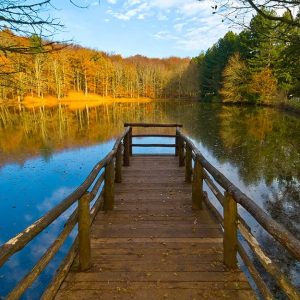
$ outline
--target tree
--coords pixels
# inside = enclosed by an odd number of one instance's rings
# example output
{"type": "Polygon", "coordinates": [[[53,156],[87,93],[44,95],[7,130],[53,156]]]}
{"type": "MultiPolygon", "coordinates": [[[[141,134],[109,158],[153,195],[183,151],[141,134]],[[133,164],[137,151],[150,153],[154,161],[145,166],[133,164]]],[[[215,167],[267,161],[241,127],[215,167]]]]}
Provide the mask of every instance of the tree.
{"type": "MultiPolygon", "coordinates": [[[[62,27],[62,24],[57,20],[49,16],[46,12],[52,7],[51,0],[37,0],[33,1],[21,0],[2,0],[0,3],[0,30],[8,29],[13,33],[17,33],[26,36],[37,35],[44,38],[51,38],[56,30],[62,27]]],[[[6,53],[10,52],[27,54],[25,53],[32,53],[35,49],[34,47],[18,43],[5,44],[2,40],[0,43],[0,50],[6,53]]],[[[52,43],[48,42],[46,43],[49,45],[52,43]]]]}
{"type": "Polygon", "coordinates": [[[210,48],[208,49],[200,63],[200,88],[202,96],[205,97],[214,95],[214,96],[218,95],[222,82],[222,74],[230,56],[235,52],[239,51],[240,45],[239,39],[238,35],[230,31],[222,38],[210,48]]]}
{"type": "Polygon", "coordinates": [[[248,69],[245,62],[241,58],[239,53],[235,53],[230,57],[227,65],[224,70],[223,75],[223,86],[220,92],[224,102],[245,102],[249,101],[249,74],[248,69]]]}
{"type": "MultiPolygon", "coordinates": [[[[219,91],[225,101],[252,101],[269,102],[273,101],[275,96],[282,99],[289,97],[300,95],[300,29],[286,24],[264,18],[260,15],[256,15],[251,20],[248,28],[244,30],[237,35],[228,35],[228,33],[209,49],[205,54],[201,54],[198,58],[198,63],[200,67],[200,88],[202,96],[211,95],[218,95],[219,91]],[[248,84],[247,93],[242,86],[243,94],[241,90],[241,80],[248,80],[248,84]],[[265,90],[259,86],[259,80],[262,80],[262,86],[265,86],[265,90]],[[232,56],[233,52],[239,52],[239,57],[232,56]],[[230,55],[232,60],[227,60],[230,55]]],[[[267,12],[272,16],[275,12],[267,12]]]]}
{"type": "Polygon", "coordinates": [[[266,19],[259,15],[255,15],[250,22],[249,29],[244,30],[240,35],[241,43],[244,50],[242,56],[248,62],[251,72],[255,73],[261,71],[266,68],[270,69],[277,80],[278,86],[282,93],[285,97],[293,90],[295,85],[297,85],[297,72],[299,72],[298,64],[300,52],[300,41],[299,39],[300,29],[291,27],[287,25],[266,19]]]}
{"type": "Polygon", "coordinates": [[[277,81],[274,77],[271,70],[268,68],[266,68],[261,71],[253,75],[252,78],[250,89],[250,91],[254,93],[257,97],[259,102],[268,103],[268,104],[273,102],[277,93],[277,81]]]}

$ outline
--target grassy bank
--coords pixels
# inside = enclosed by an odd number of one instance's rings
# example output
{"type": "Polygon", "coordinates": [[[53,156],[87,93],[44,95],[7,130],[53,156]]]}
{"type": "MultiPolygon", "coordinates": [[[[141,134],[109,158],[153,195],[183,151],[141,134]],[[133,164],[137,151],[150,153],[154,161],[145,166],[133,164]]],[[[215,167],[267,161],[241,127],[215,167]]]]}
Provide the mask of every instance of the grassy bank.
{"type": "Polygon", "coordinates": [[[281,101],[272,103],[256,102],[247,101],[243,102],[229,101],[222,101],[222,99],[218,97],[213,97],[200,100],[204,102],[219,103],[223,105],[234,106],[257,106],[275,108],[284,111],[288,112],[292,112],[300,115],[300,100],[298,99],[290,99],[285,101],[281,101]]]}

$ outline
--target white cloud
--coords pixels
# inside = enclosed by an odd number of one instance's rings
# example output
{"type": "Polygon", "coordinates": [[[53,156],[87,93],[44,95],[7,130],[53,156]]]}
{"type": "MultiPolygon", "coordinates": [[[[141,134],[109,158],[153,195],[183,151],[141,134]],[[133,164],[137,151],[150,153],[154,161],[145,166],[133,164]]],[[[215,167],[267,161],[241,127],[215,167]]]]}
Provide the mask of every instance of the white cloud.
{"type": "Polygon", "coordinates": [[[60,187],[60,188],[54,191],[50,197],[46,197],[43,201],[39,203],[37,207],[39,211],[43,212],[47,212],[48,211],[52,208],[65,197],[72,193],[73,192],[75,188],[73,187],[60,187]]]}
{"type": "Polygon", "coordinates": [[[210,1],[194,1],[192,2],[188,2],[183,5],[179,10],[183,15],[188,16],[192,16],[199,15],[205,13],[207,13],[207,9],[211,11],[211,7],[210,1]]]}
{"type": "Polygon", "coordinates": [[[176,47],[186,51],[204,50],[210,47],[222,36],[227,32],[228,28],[222,23],[220,24],[217,20],[212,18],[208,18],[206,23],[199,27],[193,27],[189,28],[181,38],[176,42],[176,47]]]}
{"type": "Polygon", "coordinates": [[[174,25],[174,28],[176,32],[180,33],[185,25],[187,24],[185,23],[178,23],[174,25]]]}
{"type": "Polygon", "coordinates": [[[226,24],[222,23],[221,17],[216,15],[212,15],[212,8],[215,4],[214,0],[196,1],[198,0],[127,0],[115,11],[110,10],[108,13],[115,18],[124,21],[128,21],[134,19],[139,20],[143,20],[147,18],[154,18],[159,21],[166,21],[160,24],[160,31],[152,35],[155,39],[162,40],[173,40],[175,48],[187,51],[201,51],[206,49],[218,40],[221,36],[227,32],[228,28],[226,24]]]}
{"type": "Polygon", "coordinates": [[[145,18],[145,14],[140,14],[136,17],[140,20],[143,20],[145,18]]]}
{"type": "Polygon", "coordinates": [[[141,3],[141,1],[139,0],[128,0],[127,2],[127,6],[131,6],[141,3]]]}
{"type": "Polygon", "coordinates": [[[91,7],[95,6],[99,6],[100,5],[100,1],[95,1],[91,3],[90,6],[93,6],[91,7]]]}
{"type": "Polygon", "coordinates": [[[177,40],[178,38],[177,36],[173,35],[168,31],[161,31],[157,32],[154,36],[154,38],[162,40],[177,40]]]}
{"type": "MultiPolygon", "coordinates": [[[[140,1],[135,0],[131,2],[138,3],[139,5],[135,7],[128,9],[129,8],[124,9],[120,12],[115,12],[110,9],[106,12],[108,13],[119,20],[128,21],[134,17],[135,17],[138,19],[144,19],[147,14],[147,11],[149,11],[148,5],[147,3],[143,3],[139,4],[140,2],[140,1]]],[[[131,4],[127,3],[128,6],[132,6],[131,4]]]]}
{"type": "MultiPolygon", "coordinates": [[[[156,15],[157,19],[161,21],[169,19],[167,15],[172,14],[173,19],[175,11],[177,15],[181,15],[185,17],[190,17],[198,14],[203,13],[203,10],[210,9],[210,0],[206,1],[186,0],[155,0],[151,1],[147,0],[127,0],[118,11],[113,14],[117,19],[125,20],[126,21],[130,19],[134,16],[138,18],[138,14],[131,15],[128,14],[133,11],[145,15],[156,15]]],[[[114,0],[108,0],[111,1],[116,1],[114,0]]]]}
{"type": "Polygon", "coordinates": [[[164,21],[168,20],[168,17],[161,12],[159,12],[156,16],[159,21],[164,21]]]}

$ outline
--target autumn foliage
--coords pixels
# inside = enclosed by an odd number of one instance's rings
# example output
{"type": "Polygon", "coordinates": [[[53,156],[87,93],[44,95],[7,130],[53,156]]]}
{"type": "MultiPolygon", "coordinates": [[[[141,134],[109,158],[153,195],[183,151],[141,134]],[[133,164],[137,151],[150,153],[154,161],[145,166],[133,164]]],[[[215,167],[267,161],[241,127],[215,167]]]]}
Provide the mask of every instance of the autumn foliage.
{"type": "Polygon", "coordinates": [[[253,92],[258,97],[258,101],[265,102],[263,103],[268,103],[272,102],[275,98],[277,94],[277,81],[275,77],[273,76],[272,71],[268,68],[264,68],[263,70],[257,73],[253,74],[251,84],[251,92],[253,92]]]}
{"type": "Polygon", "coordinates": [[[0,39],[5,39],[8,44],[27,47],[33,46],[34,52],[26,55],[15,53],[0,53],[0,63],[6,66],[0,69],[0,99],[22,99],[29,95],[42,98],[46,96],[53,96],[59,99],[65,97],[71,92],[80,92],[86,95],[92,93],[105,97],[122,98],[120,97],[135,98],[145,97],[154,98],[185,98],[196,97],[198,92],[198,69],[195,63],[188,58],[182,58],[172,57],[163,59],[149,58],[138,55],[132,57],[124,58],[120,55],[107,53],[74,45],[66,47],[56,45],[36,47],[35,44],[40,44],[35,36],[28,38],[19,37],[7,30],[0,32],[0,39]]]}

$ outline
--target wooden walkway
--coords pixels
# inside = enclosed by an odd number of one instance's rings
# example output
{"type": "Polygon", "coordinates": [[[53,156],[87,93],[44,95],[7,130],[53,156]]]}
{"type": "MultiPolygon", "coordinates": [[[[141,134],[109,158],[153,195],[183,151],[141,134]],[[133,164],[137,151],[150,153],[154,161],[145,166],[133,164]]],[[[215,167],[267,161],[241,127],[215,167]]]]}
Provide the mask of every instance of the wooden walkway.
{"type": "Polygon", "coordinates": [[[192,188],[190,184],[184,182],[184,168],[178,168],[178,158],[174,156],[132,156],[129,167],[123,168],[122,177],[122,183],[115,185],[115,207],[113,211],[104,212],[99,211],[93,223],[91,232],[92,264],[91,269],[85,272],[77,272],[76,260],[71,271],[61,286],[56,298],[65,300],[70,299],[217,299],[221,298],[236,299],[255,299],[254,294],[249,285],[245,276],[240,270],[234,271],[227,270],[223,264],[223,235],[220,224],[205,207],[201,210],[194,210],[191,206],[191,196],[192,188]]]}
{"type": "Polygon", "coordinates": [[[295,260],[300,260],[300,241],[278,223],[212,165],[205,158],[190,138],[183,133],[180,124],[124,123],[125,129],[123,133],[116,141],[111,151],[95,165],[82,184],[44,215],[7,242],[0,246],[0,267],[8,262],[11,257],[22,249],[73,206],[72,212],[64,222],[62,230],[29,272],[11,289],[5,299],[10,300],[19,299],[31,287],[53,258],[77,225],[78,232],[67,254],[63,259],[51,281],[43,292],[41,300],[64,299],[215,299],[255,299],[255,293],[264,299],[272,299],[276,298],[264,279],[271,277],[285,295],[290,299],[300,299],[299,291],[267,254],[264,248],[251,232],[251,227],[239,213],[241,208],[247,211],[265,231],[285,249],[295,260]],[[175,156],[157,155],[131,156],[135,147],[165,147],[174,148],[175,156]],[[171,142],[175,138],[175,144],[168,143],[158,144],[144,144],[140,138],[158,138],[165,138],[171,142]],[[245,276],[238,267],[237,262],[238,254],[251,278],[254,290],[252,291],[245,276]],[[215,206],[215,200],[223,208],[221,213],[215,206]],[[204,183],[211,193],[208,195],[203,189],[204,183]],[[156,128],[160,131],[149,132],[148,128],[156,128]],[[257,268],[256,260],[264,267],[257,268]]]}

